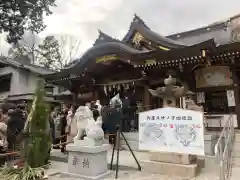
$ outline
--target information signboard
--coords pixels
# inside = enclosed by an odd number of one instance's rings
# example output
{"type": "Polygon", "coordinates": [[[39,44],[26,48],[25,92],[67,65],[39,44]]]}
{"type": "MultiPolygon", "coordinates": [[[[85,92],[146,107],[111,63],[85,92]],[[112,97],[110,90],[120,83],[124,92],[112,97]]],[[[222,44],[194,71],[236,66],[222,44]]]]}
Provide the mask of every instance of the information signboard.
{"type": "Polygon", "coordinates": [[[197,155],[205,155],[204,146],[204,132],[203,117],[203,113],[198,111],[194,111],[177,108],[168,107],[166,108],[161,108],[153,110],[143,112],[139,113],[139,149],[144,150],[179,153],[197,155]]]}

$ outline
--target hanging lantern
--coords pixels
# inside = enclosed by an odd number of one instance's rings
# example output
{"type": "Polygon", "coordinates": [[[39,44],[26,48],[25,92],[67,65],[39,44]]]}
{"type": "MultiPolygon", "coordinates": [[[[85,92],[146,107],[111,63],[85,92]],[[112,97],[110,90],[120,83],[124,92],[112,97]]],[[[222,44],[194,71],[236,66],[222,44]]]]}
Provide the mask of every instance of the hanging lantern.
{"type": "Polygon", "coordinates": [[[111,92],[112,90],[112,86],[108,86],[108,91],[111,92]]]}

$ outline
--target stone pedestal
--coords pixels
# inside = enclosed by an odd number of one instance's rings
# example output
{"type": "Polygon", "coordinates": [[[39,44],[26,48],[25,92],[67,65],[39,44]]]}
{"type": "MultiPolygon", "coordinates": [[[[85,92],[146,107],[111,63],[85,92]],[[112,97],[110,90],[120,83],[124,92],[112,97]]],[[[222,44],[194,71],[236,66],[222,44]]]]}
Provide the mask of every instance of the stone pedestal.
{"type": "Polygon", "coordinates": [[[218,139],[218,136],[216,135],[209,134],[205,134],[204,137],[204,142],[205,154],[208,155],[214,155],[215,153],[214,154],[214,149],[218,139]]]}
{"type": "Polygon", "coordinates": [[[66,148],[69,153],[68,158],[68,174],[75,176],[79,176],[80,178],[87,179],[101,179],[110,173],[108,170],[107,151],[109,150],[110,146],[109,144],[104,144],[100,146],[78,146],[74,144],[68,144],[66,148]]]}
{"type": "Polygon", "coordinates": [[[150,154],[150,160],[144,161],[142,161],[143,169],[144,170],[148,172],[161,174],[168,175],[182,176],[183,177],[192,178],[196,176],[198,171],[197,158],[197,156],[190,155],[184,154],[173,153],[163,152],[149,152],[150,154]]]}

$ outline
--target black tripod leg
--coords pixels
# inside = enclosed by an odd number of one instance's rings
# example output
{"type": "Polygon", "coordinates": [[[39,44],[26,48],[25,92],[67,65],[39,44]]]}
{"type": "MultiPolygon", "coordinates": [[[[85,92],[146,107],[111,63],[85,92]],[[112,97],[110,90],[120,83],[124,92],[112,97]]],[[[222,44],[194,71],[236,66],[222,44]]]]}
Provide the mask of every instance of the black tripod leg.
{"type": "Polygon", "coordinates": [[[117,138],[116,136],[117,140],[116,138],[117,146],[117,155],[116,166],[116,170],[115,179],[119,178],[118,177],[119,167],[119,158],[120,144],[120,130],[118,130],[117,133],[117,138]]]}
{"type": "Polygon", "coordinates": [[[115,136],[113,139],[112,137],[113,141],[113,147],[111,160],[110,169],[111,171],[113,168],[113,162],[115,151],[116,146],[116,142],[117,140],[115,136]]]}
{"type": "Polygon", "coordinates": [[[130,151],[138,166],[138,168],[141,172],[141,167],[135,155],[130,146],[123,133],[121,131],[121,135],[123,138],[130,151]]]}

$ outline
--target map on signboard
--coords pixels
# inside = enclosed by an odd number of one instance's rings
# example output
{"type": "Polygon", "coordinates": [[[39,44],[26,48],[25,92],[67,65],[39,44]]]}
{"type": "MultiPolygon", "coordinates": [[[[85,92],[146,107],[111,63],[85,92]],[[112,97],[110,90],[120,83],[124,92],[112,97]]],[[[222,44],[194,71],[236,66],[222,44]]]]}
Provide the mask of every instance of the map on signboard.
{"type": "Polygon", "coordinates": [[[160,151],[181,153],[201,155],[204,155],[204,135],[203,116],[202,112],[188,110],[177,108],[167,107],[143,112],[139,113],[139,149],[146,150],[160,151]]]}
{"type": "Polygon", "coordinates": [[[165,144],[165,140],[164,131],[160,128],[156,126],[155,126],[154,122],[153,124],[148,124],[148,125],[144,127],[144,130],[142,136],[142,140],[144,141],[148,141],[150,138],[152,142],[153,141],[154,141],[161,144],[165,144]]]}

